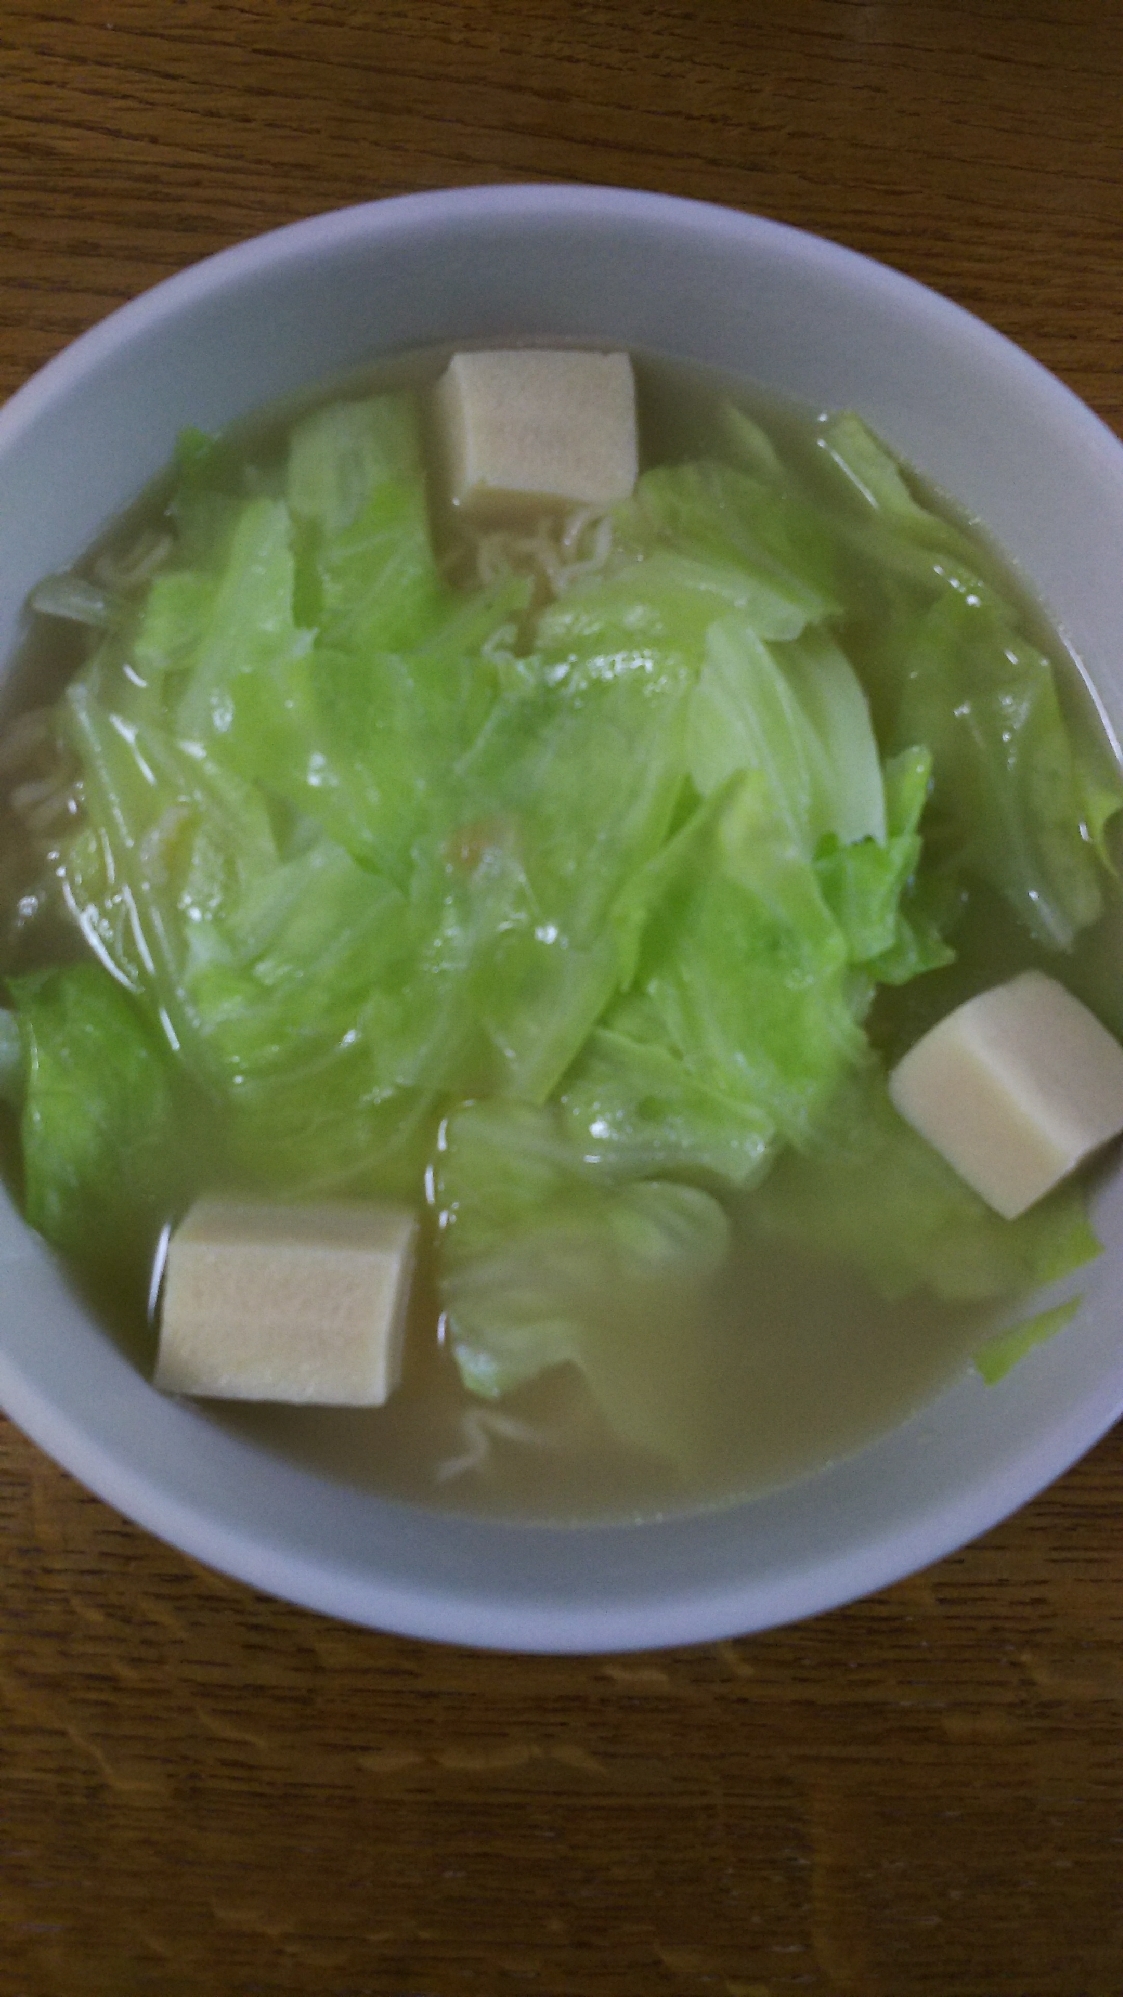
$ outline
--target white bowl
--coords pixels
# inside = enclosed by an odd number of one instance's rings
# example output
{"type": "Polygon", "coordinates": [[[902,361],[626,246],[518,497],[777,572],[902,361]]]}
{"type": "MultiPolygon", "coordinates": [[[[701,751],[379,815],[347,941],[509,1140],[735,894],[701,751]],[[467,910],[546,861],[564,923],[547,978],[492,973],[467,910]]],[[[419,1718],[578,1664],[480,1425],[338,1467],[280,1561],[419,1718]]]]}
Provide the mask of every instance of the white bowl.
{"type": "MultiPolygon", "coordinates": [[[[47,366],[0,415],[0,658],[12,649],[27,592],[41,574],[69,562],[167,461],[180,426],[217,427],[245,411],[385,352],[454,337],[545,335],[601,338],[726,367],[819,405],[856,407],[892,444],[982,519],[1030,576],[1094,679],[1110,720],[1123,723],[1123,448],[1059,382],[993,331],[925,288],[839,247],[773,223],[690,202],[613,190],[527,186],[471,189],[394,199],[300,223],[207,260],[126,306],[47,366]]],[[[1096,1216],[1108,1249],[1092,1272],[1078,1320],[993,1389],[968,1376],[912,1420],[850,1459],[767,1497],[665,1522],[552,1529],[445,1516],[381,1499],[283,1462],[151,1390],[80,1303],[54,1259],[5,1200],[0,1211],[0,1400],[32,1438],[112,1505],[194,1556],[280,1596],[378,1628],[481,1645],[543,1651],[624,1649],[712,1639],[812,1614],[895,1580],[988,1528],[1070,1466],[1123,1409],[1123,1349],[1116,1298],[1123,1286],[1123,1193],[1111,1185],[1096,1216]]]]}

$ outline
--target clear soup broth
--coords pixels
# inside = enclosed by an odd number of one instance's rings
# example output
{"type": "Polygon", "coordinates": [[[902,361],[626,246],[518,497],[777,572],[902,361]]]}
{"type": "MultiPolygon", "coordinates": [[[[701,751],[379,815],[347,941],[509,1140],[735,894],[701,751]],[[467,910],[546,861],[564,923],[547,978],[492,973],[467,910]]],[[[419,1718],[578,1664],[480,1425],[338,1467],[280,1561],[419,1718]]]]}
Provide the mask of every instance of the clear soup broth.
{"type": "MultiPolygon", "coordinates": [[[[1006,1295],[936,1295],[925,1281],[884,1282],[816,1230],[761,1220],[761,1187],[783,1190],[784,1163],[741,1191],[708,1170],[668,1169],[670,1179],[700,1184],[728,1217],[728,1249],[665,1314],[655,1285],[605,1308],[621,1392],[673,1405],[686,1444],[671,1455],[619,1436],[575,1363],[553,1364],[488,1401],[463,1386],[439,1263],[440,1229],[429,1211],[411,1298],[402,1385],[383,1409],[365,1410],[208,1403],[214,1421],[317,1472],[422,1505],[545,1520],[646,1516],[729,1501],[801,1477],[856,1449],[919,1409],[966,1368],[995,1327],[1037,1307],[1006,1295]]],[[[1101,910],[1058,949],[1034,933],[1001,883],[949,848],[937,797],[920,823],[934,883],[924,916],[945,939],[948,959],[899,983],[878,981],[855,1011],[875,1057],[887,1067],[960,1000],[1034,965],[1058,977],[1123,1037],[1123,927],[1118,886],[1103,866],[1097,875],[1101,910]]],[[[102,630],[69,614],[36,616],[12,678],[0,773],[5,786],[0,969],[8,979],[75,958],[86,946],[57,889],[57,856],[82,809],[21,714],[57,697],[104,639],[102,630]]],[[[711,458],[766,486],[774,447],[787,488],[857,545],[879,508],[824,448],[823,419],[712,372],[642,355],[635,357],[644,468],[711,458]],[[730,423],[730,402],[752,421],[747,432],[730,423]]],[[[180,1123],[180,1173],[169,1211],[145,1218],[146,1261],[133,1242],[118,1258],[71,1256],[74,1277],[141,1369],[151,1369],[155,1346],[152,1264],[162,1226],[215,1184],[213,1120],[206,1113],[180,1123]]],[[[1010,606],[1018,644],[1048,655],[1069,736],[1088,766],[1114,783],[1115,753],[1081,671],[1024,582],[947,500],[908,474],[915,499],[969,545],[972,570],[1010,606]]],[[[449,357],[447,349],[406,356],[325,390],[313,401],[240,424],[224,443],[223,491],[272,495],[282,490],[287,434],[295,417],[321,400],[411,390],[422,400],[449,357]]],[[[866,691],[882,755],[900,748],[897,706],[885,655],[919,585],[903,570],[899,584],[866,583],[860,550],[829,627],[866,691]]],[[[159,572],[177,535],[165,480],[75,568],[97,594],[126,562],[159,572]]],[[[473,587],[479,555],[439,499],[439,472],[430,460],[430,516],[438,552],[456,588],[473,587]]],[[[546,586],[531,555],[498,548],[487,559],[527,566],[536,594],[508,645],[515,658],[527,650],[546,586]]],[[[7,1177],[17,1199],[23,1194],[17,1117],[6,1112],[7,1177]]],[[[595,521],[578,548],[596,580],[595,521]]],[[[124,583],[138,600],[145,577],[131,574],[124,583]]],[[[668,837],[681,828],[688,808],[680,801],[668,837]]],[[[338,1189],[367,1191],[361,1171],[338,1189]]]]}

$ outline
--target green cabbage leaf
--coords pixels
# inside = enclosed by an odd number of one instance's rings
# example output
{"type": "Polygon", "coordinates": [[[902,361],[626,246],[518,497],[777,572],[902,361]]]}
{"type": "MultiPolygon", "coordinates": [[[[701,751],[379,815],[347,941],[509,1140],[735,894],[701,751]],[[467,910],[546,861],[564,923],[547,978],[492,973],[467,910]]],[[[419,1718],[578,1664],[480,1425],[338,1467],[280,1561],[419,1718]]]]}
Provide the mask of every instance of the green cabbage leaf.
{"type": "Polygon", "coordinates": [[[721,1203],[697,1187],[651,1179],[618,1180],[588,1164],[565,1138],[551,1110],[502,1100],[463,1108],[442,1129],[433,1191],[441,1233],[441,1300],[462,1379],[473,1392],[492,1399],[553,1366],[573,1364],[582,1371],[604,1416],[627,1442],[674,1459],[682,1448],[681,1396],[693,1340],[706,1316],[707,1286],[727,1251],[729,1225],[721,1203]],[[646,1336],[648,1364],[637,1370],[634,1355],[646,1336]]]}
{"type": "Polygon", "coordinates": [[[24,1205],[29,1221],[54,1245],[97,1267],[108,1261],[144,1272],[164,1221],[181,1207],[185,1191],[182,1161],[190,1140],[206,1133],[221,1156],[221,1130],[207,1128],[207,1107],[191,1095],[164,1042],[136,1002],[96,964],[85,962],[12,981],[24,1064],[20,1085],[24,1205]]]}

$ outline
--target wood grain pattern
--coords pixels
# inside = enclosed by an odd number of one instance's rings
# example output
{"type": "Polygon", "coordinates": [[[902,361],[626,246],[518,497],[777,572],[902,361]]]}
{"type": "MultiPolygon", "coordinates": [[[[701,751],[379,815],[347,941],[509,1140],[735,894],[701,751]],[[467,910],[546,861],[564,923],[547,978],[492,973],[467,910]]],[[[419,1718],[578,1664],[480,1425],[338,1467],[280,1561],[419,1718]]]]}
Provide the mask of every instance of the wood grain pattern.
{"type": "MultiPolygon", "coordinates": [[[[6,1426],[0,1443],[0,1997],[164,1997],[293,1992],[349,1997],[498,1997],[522,1991],[577,1997],[1118,1997],[1123,1984],[1123,1434],[1108,1439],[1054,1489],[976,1546],[870,1601],[798,1628],[709,1649],[614,1660],[489,1658],[362,1633],[277,1604],[201,1570],[116,1518],[6,1426]]],[[[1104,0],[806,0],[786,6],[745,0],[393,0],[7,2],[0,18],[0,393],[123,299],[198,256],[302,214],[390,193],[477,180],[559,178],[652,187],[740,205],[837,237],[947,292],[1018,339],[1123,430],[1122,10],[1104,0]]]]}

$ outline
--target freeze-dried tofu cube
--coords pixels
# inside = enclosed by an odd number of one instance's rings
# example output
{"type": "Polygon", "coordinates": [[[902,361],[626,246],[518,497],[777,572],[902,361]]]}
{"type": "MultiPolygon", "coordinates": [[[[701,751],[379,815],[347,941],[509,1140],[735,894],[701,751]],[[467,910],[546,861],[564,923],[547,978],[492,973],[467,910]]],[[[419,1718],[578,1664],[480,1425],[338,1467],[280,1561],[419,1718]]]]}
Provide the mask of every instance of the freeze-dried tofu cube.
{"type": "Polygon", "coordinates": [[[288,1206],[215,1198],[198,1201],[171,1238],[165,1267],[156,1385],[170,1392],[223,1398],[362,1406],[381,1406],[399,1383],[404,1322],[416,1237],[415,1216],[401,1208],[372,1204],[326,1203],[288,1206]]]}
{"type": "Polygon", "coordinates": [[[553,506],[578,504],[602,507],[630,496],[637,477],[635,389],[630,358],[626,353],[529,349],[457,353],[437,386],[436,407],[453,503],[480,519],[510,520],[553,506]]]}
{"type": "Polygon", "coordinates": [[[1057,981],[1037,971],[1029,971],[962,1004],[926,1034],[901,1061],[890,1077],[890,1095],[899,1113],[948,1160],[958,1173],[998,1212],[1009,1219],[1021,1213],[1123,1129],[1123,1048],[1092,1014],[1057,981]]]}

